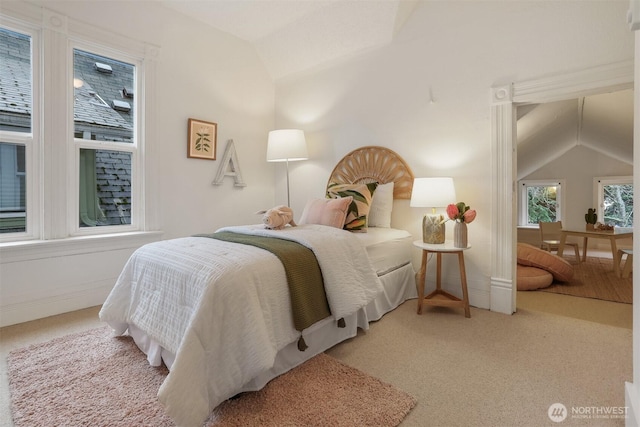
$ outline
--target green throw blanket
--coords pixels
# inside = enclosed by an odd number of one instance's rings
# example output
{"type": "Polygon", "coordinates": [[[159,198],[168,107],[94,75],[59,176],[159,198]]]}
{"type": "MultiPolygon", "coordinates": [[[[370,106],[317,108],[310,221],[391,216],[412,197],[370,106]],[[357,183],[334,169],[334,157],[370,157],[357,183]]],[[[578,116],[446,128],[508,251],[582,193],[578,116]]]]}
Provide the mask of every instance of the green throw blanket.
{"type": "MultiPolygon", "coordinates": [[[[210,234],[196,235],[196,237],[206,237],[236,243],[255,246],[271,252],[279,258],[284,267],[288,283],[293,314],[293,319],[296,330],[301,331],[318,321],[331,315],[329,305],[326,297],[321,270],[316,257],[312,250],[296,242],[278,238],[251,235],[226,231],[210,234]]],[[[308,347],[301,336],[297,346],[302,352],[308,347]]]]}

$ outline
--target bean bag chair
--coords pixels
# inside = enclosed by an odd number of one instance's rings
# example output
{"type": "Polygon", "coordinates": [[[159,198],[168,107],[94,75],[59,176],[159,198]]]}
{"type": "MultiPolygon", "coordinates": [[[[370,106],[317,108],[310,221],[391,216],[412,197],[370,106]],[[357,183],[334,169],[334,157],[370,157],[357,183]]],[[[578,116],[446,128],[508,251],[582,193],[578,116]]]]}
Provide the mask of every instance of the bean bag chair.
{"type": "Polygon", "coordinates": [[[562,282],[570,281],[573,276],[573,266],[566,260],[551,253],[531,245],[523,243],[518,243],[517,248],[517,264],[524,266],[535,267],[547,271],[552,274],[553,279],[562,282]]]}
{"type": "Polygon", "coordinates": [[[529,266],[525,266],[518,264],[517,267],[517,290],[520,291],[535,290],[547,287],[553,283],[553,275],[547,271],[536,267],[529,266]]]}

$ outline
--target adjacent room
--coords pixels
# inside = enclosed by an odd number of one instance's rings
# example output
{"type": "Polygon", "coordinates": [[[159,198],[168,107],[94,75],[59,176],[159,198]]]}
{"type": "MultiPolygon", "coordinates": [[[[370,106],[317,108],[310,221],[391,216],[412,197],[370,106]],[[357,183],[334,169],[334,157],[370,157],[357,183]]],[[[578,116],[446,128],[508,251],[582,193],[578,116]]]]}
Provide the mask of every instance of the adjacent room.
{"type": "Polygon", "coordinates": [[[2,0],[0,10],[0,425],[221,426],[233,425],[520,426],[558,425],[635,426],[640,418],[640,328],[640,309],[633,266],[634,132],[640,5],[637,0],[552,1],[380,0],[2,0]],[[539,224],[561,222],[561,231],[549,238],[541,236],[539,224]]]}
{"type": "MultiPolygon", "coordinates": [[[[629,89],[540,104],[519,105],[517,114],[518,152],[518,241],[520,250],[527,250],[519,244],[528,244],[557,254],[561,236],[558,230],[552,229],[544,233],[544,224],[548,229],[554,223],[559,228],[574,231],[566,239],[563,256],[571,265],[572,275],[561,280],[533,269],[529,266],[517,265],[520,275],[518,301],[520,307],[531,307],[570,314],[591,320],[602,320],[631,327],[632,282],[631,275],[632,258],[626,263],[628,251],[632,251],[632,234],[627,234],[633,228],[633,91],[629,89]],[[599,300],[607,303],[564,297],[568,296],[599,300]],[[609,237],[615,235],[613,250],[609,237]],[[580,234],[591,230],[597,234],[580,234]],[[626,264],[628,273],[622,275],[626,264]],[[532,277],[523,277],[528,273],[532,273],[532,277]]],[[[548,266],[558,260],[550,257],[543,263],[548,266]]]]}

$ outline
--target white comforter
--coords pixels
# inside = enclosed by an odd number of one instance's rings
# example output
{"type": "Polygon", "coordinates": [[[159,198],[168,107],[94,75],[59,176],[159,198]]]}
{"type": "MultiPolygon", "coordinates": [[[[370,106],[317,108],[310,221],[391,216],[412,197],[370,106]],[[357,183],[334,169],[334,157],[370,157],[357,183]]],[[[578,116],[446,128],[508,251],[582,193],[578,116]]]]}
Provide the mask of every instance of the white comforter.
{"type": "MultiPolygon", "coordinates": [[[[148,244],[137,250],[130,258],[100,312],[100,318],[110,324],[118,335],[125,333],[131,323],[176,356],[168,375],[157,394],[168,414],[181,426],[201,425],[215,407],[238,392],[243,385],[260,373],[272,367],[276,353],[286,345],[298,339],[300,333],[294,329],[284,268],[275,255],[256,247],[199,237],[188,237],[148,244]]],[[[247,234],[268,235],[292,240],[311,248],[315,253],[322,271],[327,297],[333,316],[336,320],[356,311],[382,293],[382,286],[367,257],[365,249],[357,238],[346,231],[318,225],[306,225],[274,231],[256,225],[220,229],[247,234]]]]}

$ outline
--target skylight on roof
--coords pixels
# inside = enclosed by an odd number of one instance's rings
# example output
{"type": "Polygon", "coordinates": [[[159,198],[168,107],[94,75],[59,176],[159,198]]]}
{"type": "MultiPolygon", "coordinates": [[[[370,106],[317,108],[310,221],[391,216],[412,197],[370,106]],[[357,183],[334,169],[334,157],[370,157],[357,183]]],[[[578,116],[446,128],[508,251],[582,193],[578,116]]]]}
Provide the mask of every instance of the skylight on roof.
{"type": "Polygon", "coordinates": [[[114,100],[112,102],[112,108],[117,111],[128,112],[132,109],[129,103],[124,101],[114,100]]]}
{"type": "Polygon", "coordinates": [[[111,74],[113,71],[111,66],[107,64],[96,62],[95,65],[96,70],[99,72],[104,73],[111,74]]]}

